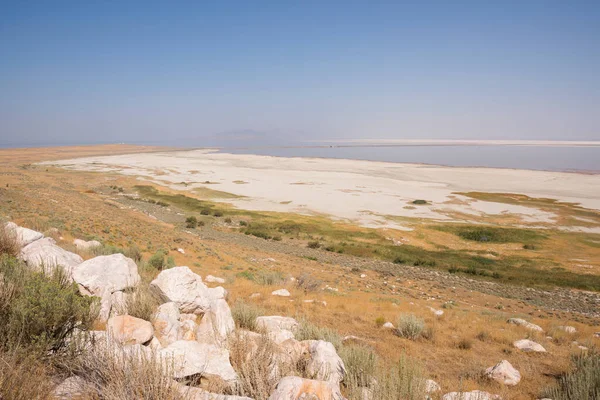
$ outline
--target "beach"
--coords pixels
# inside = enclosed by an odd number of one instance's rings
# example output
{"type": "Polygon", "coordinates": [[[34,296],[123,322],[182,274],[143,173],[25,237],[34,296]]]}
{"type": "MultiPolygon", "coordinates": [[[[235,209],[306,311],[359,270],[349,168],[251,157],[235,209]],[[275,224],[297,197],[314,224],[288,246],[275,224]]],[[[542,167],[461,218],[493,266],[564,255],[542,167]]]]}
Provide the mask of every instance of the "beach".
{"type": "MultiPolygon", "coordinates": [[[[207,150],[190,150],[107,156],[98,156],[45,162],[75,170],[109,172],[132,176],[178,190],[190,191],[213,190],[212,199],[224,201],[243,209],[329,215],[335,219],[348,220],[363,226],[410,229],[402,220],[421,219],[445,221],[469,221],[469,217],[511,216],[527,225],[543,226],[554,225],[557,216],[553,212],[534,207],[491,201],[482,201],[459,193],[475,192],[520,194],[535,198],[551,199],[575,204],[587,209],[600,210],[600,175],[558,172],[487,168],[466,168],[339,159],[279,157],[239,154],[217,153],[207,150]],[[428,204],[414,205],[414,200],[425,200],[428,204]]],[[[576,223],[561,228],[597,233],[600,229],[588,221],[580,226],[576,223]]]]}

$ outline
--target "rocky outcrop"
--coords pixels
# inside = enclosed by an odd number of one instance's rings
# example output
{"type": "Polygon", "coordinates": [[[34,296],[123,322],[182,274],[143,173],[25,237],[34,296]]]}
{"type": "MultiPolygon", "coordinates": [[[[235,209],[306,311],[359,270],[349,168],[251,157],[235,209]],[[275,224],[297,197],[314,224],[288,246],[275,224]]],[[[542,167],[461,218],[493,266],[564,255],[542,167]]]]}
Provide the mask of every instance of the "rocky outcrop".
{"type": "Polygon", "coordinates": [[[180,339],[180,313],[177,304],[173,302],[169,302],[159,306],[153,321],[155,332],[162,345],[166,346],[180,339]]]}
{"type": "Polygon", "coordinates": [[[58,246],[53,238],[41,238],[23,247],[20,253],[20,258],[25,261],[28,265],[39,269],[43,268],[46,273],[51,273],[58,266],[62,267],[69,279],[72,277],[74,269],[82,263],[83,259],[78,255],[65,250],[58,246]]]}
{"type": "Polygon", "coordinates": [[[140,282],[137,265],[132,259],[126,257],[122,254],[114,254],[112,255],[95,257],[80,264],[73,270],[73,280],[80,285],[80,289],[84,294],[102,297],[106,293],[111,294],[115,292],[134,287],[140,282]]]}
{"type": "Polygon", "coordinates": [[[127,315],[111,317],[107,323],[107,332],[112,336],[114,340],[123,345],[138,344],[142,344],[148,342],[153,338],[154,330],[151,323],[147,321],[127,315]]]}
{"type": "Polygon", "coordinates": [[[209,288],[202,282],[202,278],[198,275],[194,273],[186,266],[182,266],[169,269],[163,271],[151,282],[151,286],[155,288],[169,301],[174,302],[178,307],[181,312],[186,313],[203,314],[210,309],[211,301],[215,296],[224,297],[219,295],[216,291],[209,291],[209,288]]]}
{"type": "Polygon", "coordinates": [[[288,376],[279,381],[274,392],[270,395],[269,400],[297,400],[301,399],[312,400],[345,400],[340,391],[338,386],[329,382],[306,379],[294,376],[288,376]]]}
{"type": "Polygon", "coordinates": [[[208,380],[216,378],[226,382],[232,383],[237,380],[237,375],[230,363],[228,350],[209,344],[181,340],[173,343],[160,351],[160,355],[167,364],[173,366],[173,376],[177,379],[195,375],[200,375],[208,380]]]}
{"type": "Polygon", "coordinates": [[[218,277],[213,276],[211,275],[207,275],[205,279],[206,282],[213,283],[221,283],[221,284],[225,283],[225,279],[218,277]]]}
{"type": "Polygon", "coordinates": [[[198,341],[208,343],[220,344],[224,343],[227,337],[235,328],[235,323],[232,316],[231,311],[227,303],[224,299],[220,298],[218,299],[211,300],[209,308],[202,318],[197,330],[196,337],[198,341]]]}
{"type": "Polygon", "coordinates": [[[513,346],[525,352],[546,352],[545,348],[541,345],[533,341],[526,339],[521,339],[523,340],[514,341],[513,346]]]}
{"type": "Polygon", "coordinates": [[[20,247],[24,247],[40,239],[44,238],[44,235],[41,233],[27,228],[21,227],[16,224],[12,222],[5,223],[5,228],[8,233],[14,236],[18,243],[20,247]]]}
{"type": "Polygon", "coordinates": [[[527,329],[540,332],[543,332],[543,329],[539,326],[520,318],[511,318],[507,320],[507,323],[514,324],[516,325],[525,327],[527,329]]]}
{"type": "Polygon", "coordinates": [[[507,386],[514,386],[518,384],[521,380],[521,376],[520,372],[513,367],[507,360],[503,360],[491,368],[486,369],[485,374],[487,377],[507,386]]]}

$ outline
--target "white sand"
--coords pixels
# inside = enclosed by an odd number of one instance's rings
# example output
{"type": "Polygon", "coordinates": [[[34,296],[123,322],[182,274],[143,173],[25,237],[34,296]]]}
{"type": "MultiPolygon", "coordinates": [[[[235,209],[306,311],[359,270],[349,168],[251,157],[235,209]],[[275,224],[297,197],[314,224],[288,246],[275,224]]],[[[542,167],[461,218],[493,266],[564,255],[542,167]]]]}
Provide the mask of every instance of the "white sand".
{"type": "Polygon", "coordinates": [[[391,222],[386,216],[450,220],[448,213],[459,212],[473,216],[512,214],[519,215],[524,223],[553,223],[555,215],[535,208],[475,200],[452,193],[473,191],[523,194],[533,197],[551,198],[580,204],[584,207],[600,210],[600,175],[487,168],[463,168],[336,159],[294,158],[214,153],[200,150],[94,157],[47,162],[76,170],[109,171],[136,176],[180,190],[190,190],[201,187],[232,193],[245,198],[223,200],[245,209],[327,214],[335,218],[351,220],[365,226],[403,228],[399,223],[391,222]],[[416,198],[430,201],[431,205],[406,208],[416,198]],[[215,182],[220,184],[202,184],[206,181],[215,182]],[[190,183],[186,188],[181,182],[190,183]]]}

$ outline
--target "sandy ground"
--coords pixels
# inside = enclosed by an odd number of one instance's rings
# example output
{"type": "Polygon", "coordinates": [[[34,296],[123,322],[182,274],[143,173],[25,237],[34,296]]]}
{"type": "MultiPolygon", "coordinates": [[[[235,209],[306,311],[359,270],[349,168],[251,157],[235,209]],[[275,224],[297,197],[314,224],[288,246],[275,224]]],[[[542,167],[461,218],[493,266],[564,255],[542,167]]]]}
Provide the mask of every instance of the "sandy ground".
{"type": "MultiPolygon", "coordinates": [[[[600,175],[488,168],[464,168],[336,159],[293,158],[215,153],[204,150],[193,150],[106,156],[99,156],[46,162],[75,170],[107,171],[136,176],[181,190],[190,190],[203,187],[235,194],[244,197],[225,200],[243,209],[283,211],[310,214],[319,213],[356,222],[364,226],[403,229],[401,222],[389,220],[388,216],[442,220],[451,220],[453,212],[479,216],[507,214],[519,216],[524,223],[552,224],[556,217],[553,213],[529,207],[474,200],[457,194],[470,191],[525,194],[532,197],[556,199],[577,204],[587,208],[600,210],[600,175]],[[411,202],[417,199],[427,200],[430,204],[422,206],[412,206],[411,202]]],[[[593,231],[597,228],[582,228],[580,230],[593,231]]]]}

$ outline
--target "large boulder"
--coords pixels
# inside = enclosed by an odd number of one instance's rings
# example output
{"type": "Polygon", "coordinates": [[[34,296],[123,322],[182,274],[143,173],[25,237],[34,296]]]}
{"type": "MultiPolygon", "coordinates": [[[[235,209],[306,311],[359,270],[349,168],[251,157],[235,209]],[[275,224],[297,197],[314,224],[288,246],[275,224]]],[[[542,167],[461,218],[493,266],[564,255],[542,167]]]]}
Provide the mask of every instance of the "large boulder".
{"type": "Polygon", "coordinates": [[[137,265],[132,259],[126,257],[122,254],[114,254],[112,255],[95,257],[80,264],[73,271],[73,280],[78,283],[84,294],[101,297],[106,293],[112,293],[136,286],[140,281],[137,265]]]}
{"type": "Polygon", "coordinates": [[[306,369],[309,375],[319,380],[325,380],[335,385],[339,385],[346,374],[345,366],[342,360],[338,355],[332,343],[320,340],[308,340],[300,342],[306,346],[310,357],[306,369]]]}
{"type": "Polygon", "coordinates": [[[521,340],[515,341],[513,344],[515,348],[517,348],[525,352],[546,352],[545,348],[541,345],[533,341],[527,339],[523,339],[521,340]]]}
{"type": "Polygon", "coordinates": [[[212,299],[222,297],[226,294],[222,291],[210,290],[202,281],[202,277],[192,272],[187,266],[182,266],[164,270],[151,282],[151,286],[155,288],[169,301],[176,303],[181,312],[186,313],[203,314],[210,309],[212,299]]]}
{"type": "Polygon", "coordinates": [[[227,337],[235,328],[235,322],[233,319],[230,308],[225,300],[221,298],[219,299],[211,300],[209,309],[204,315],[198,327],[196,335],[197,340],[204,343],[223,344],[227,337]]]}
{"type": "Polygon", "coordinates": [[[543,332],[543,329],[539,326],[520,318],[511,318],[507,320],[507,323],[514,324],[516,325],[525,327],[527,329],[540,332],[543,332]]]}
{"type": "Polygon", "coordinates": [[[82,250],[86,251],[91,250],[98,247],[101,247],[102,245],[99,241],[93,240],[89,241],[85,241],[81,239],[74,239],[73,243],[76,247],[78,250],[82,250]]]}
{"type": "Polygon", "coordinates": [[[234,383],[237,379],[237,375],[230,363],[229,358],[229,351],[214,345],[190,341],[179,340],[173,343],[160,351],[159,354],[165,362],[173,366],[173,376],[177,379],[195,375],[200,375],[210,380],[216,378],[229,383],[234,383]]]}
{"type": "Polygon", "coordinates": [[[294,376],[290,376],[281,378],[268,400],[297,400],[301,399],[312,400],[344,400],[338,385],[333,384],[330,382],[306,379],[294,376]]]}
{"type": "Polygon", "coordinates": [[[299,324],[295,319],[290,317],[276,316],[261,316],[256,319],[256,324],[259,329],[263,330],[268,333],[271,332],[276,332],[282,330],[294,331],[298,328],[299,324]]]}
{"type": "Polygon", "coordinates": [[[521,380],[521,376],[520,372],[513,367],[507,360],[503,360],[491,368],[486,369],[485,374],[487,377],[507,386],[514,386],[518,384],[521,380]]]}
{"type": "Polygon", "coordinates": [[[12,222],[5,223],[5,228],[8,233],[14,236],[20,246],[23,247],[28,245],[33,242],[43,238],[45,236],[41,233],[27,228],[21,227],[12,222]]]}
{"type": "Polygon", "coordinates": [[[180,336],[180,330],[181,324],[179,319],[180,315],[179,309],[176,303],[172,302],[168,302],[159,306],[155,315],[153,322],[156,334],[162,345],[166,346],[178,340],[180,336]]]}
{"type": "Polygon", "coordinates": [[[24,260],[28,265],[39,269],[43,268],[46,273],[50,273],[58,266],[62,267],[69,279],[71,278],[75,268],[83,263],[83,259],[78,255],[65,250],[58,246],[53,238],[43,238],[33,242],[22,248],[20,254],[20,258],[24,260]]]}
{"type": "Polygon", "coordinates": [[[499,400],[502,398],[498,395],[490,394],[490,393],[478,390],[474,390],[469,392],[452,392],[445,394],[442,398],[442,400],[499,400]]]}
{"type": "Polygon", "coordinates": [[[142,319],[127,315],[111,317],[107,323],[107,330],[117,342],[124,345],[141,344],[148,342],[153,338],[154,330],[151,323],[142,319]]]}

